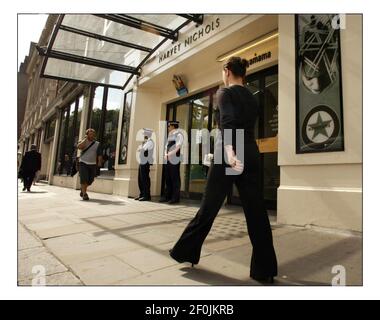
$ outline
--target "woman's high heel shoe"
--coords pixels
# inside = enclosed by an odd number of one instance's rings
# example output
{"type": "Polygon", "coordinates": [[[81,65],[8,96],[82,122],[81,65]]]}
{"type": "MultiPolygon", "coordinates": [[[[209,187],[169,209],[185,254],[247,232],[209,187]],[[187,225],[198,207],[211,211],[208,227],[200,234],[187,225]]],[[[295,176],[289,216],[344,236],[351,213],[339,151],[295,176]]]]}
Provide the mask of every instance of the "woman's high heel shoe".
{"type": "Polygon", "coordinates": [[[172,249],[169,250],[169,255],[176,261],[179,263],[183,263],[187,262],[190,263],[192,268],[194,267],[194,265],[198,264],[187,260],[184,260],[176,258],[173,254],[172,249]]]}

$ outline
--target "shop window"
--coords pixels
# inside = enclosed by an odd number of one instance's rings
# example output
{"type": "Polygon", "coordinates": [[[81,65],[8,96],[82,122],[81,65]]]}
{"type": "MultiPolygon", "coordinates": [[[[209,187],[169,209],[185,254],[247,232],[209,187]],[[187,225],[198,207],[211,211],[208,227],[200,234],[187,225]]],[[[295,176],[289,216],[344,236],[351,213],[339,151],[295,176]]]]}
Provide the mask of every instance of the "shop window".
{"type": "Polygon", "coordinates": [[[92,105],[92,110],[90,116],[90,123],[89,127],[93,128],[96,132],[97,136],[97,139],[100,140],[101,127],[101,123],[103,108],[102,109],[103,104],[104,88],[99,86],[94,91],[92,105]]]}
{"type": "Polygon", "coordinates": [[[37,140],[36,142],[37,150],[40,151],[40,147],[41,137],[42,129],[40,128],[37,133],[37,140]]]}
{"type": "Polygon", "coordinates": [[[78,100],[77,115],[76,114],[75,131],[75,136],[76,140],[75,143],[77,143],[79,138],[80,125],[81,121],[82,113],[83,109],[84,99],[83,95],[81,95],[78,100]]]}
{"type": "Polygon", "coordinates": [[[52,118],[46,123],[45,132],[44,142],[47,143],[51,141],[54,137],[55,131],[56,122],[56,118],[52,118]]]}
{"type": "Polygon", "coordinates": [[[61,124],[59,130],[59,137],[57,155],[56,168],[55,173],[61,175],[70,175],[73,161],[76,156],[76,146],[79,138],[80,116],[83,106],[83,96],[78,96],[73,102],[69,104],[66,108],[62,109],[61,116],[61,124]]]}
{"type": "Polygon", "coordinates": [[[97,87],[94,92],[93,96],[92,109],[90,117],[90,127],[96,130],[97,140],[101,143],[103,163],[102,161],[100,175],[113,174],[115,167],[115,160],[117,137],[118,123],[120,108],[122,101],[122,91],[117,89],[101,87],[97,87]]]}
{"type": "Polygon", "coordinates": [[[124,103],[121,133],[119,153],[119,164],[127,164],[128,145],[129,129],[130,125],[130,121],[132,102],[132,90],[126,93],[124,97],[124,103]]]}
{"type": "Polygon", "coordinates": [[[23,154],[25,154],[29,149],[29,139],[28,137],[25,141],[23,149],[23,154]]]}
{"type": "Polygon", "coordinates": [[[114,89],[110,88],[108,91],[107,101],[105,122],[104,133],[102,141],[103,151],[103,169],[110,170],[114,170],[115,162],[116,149],[117,137],[118,124],[120,108],[122,97],[122,91],[118,89],[114,89]]]}
{"type": "Polygon", "coordinates": [[[35,134],[34,134],[32,135],[31,135],[29,147],[29,151],[31,147],[34,143],[35,145],[35,134]]]}

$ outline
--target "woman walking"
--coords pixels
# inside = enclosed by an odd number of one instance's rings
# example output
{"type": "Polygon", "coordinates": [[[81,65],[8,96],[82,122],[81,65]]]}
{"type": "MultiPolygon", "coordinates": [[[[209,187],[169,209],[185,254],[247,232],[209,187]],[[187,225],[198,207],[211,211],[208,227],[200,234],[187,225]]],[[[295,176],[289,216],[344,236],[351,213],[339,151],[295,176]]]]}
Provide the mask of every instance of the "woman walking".
{"type": "Polygon", "coordinates": [[[221,134],[215,145],[215,155],[222,154],[225,160],[220,164],[215,161],[209,172],[205,191],[199,211],[186,228],[178,241],[170,252],[171,257],[178,262],[189,262],[196,265],[199,261],[202,245],[212,226],[213,222],[233,184],[237,187],[242,202],[250,239],[253,247],[251,262],[250,277],[258,281],[273,283],[273,279],[277,274],[277,262],[274,248],[271,228],[264,204],[262,183],[260,177],[261,168],[260,157],[254,134],[255,123],[259,114],[259,107],[252,94],[243,84],[248,64],[247,60],[232,56],[223,67],[223,81],[226,87],[219,90],[217,94],[218,108],[216,112],[216,119],[222,133],[227,129],[232,130],[232,142],[222,141],[224,139],[221,134]],[[242,143],[244,150],[244,160],[238,158],[240,154],[236,154],[236,129],[244,129],[244,139],[242,143]],[[236,174],[229,174],[228,170],[233,172],[236,174]]]}

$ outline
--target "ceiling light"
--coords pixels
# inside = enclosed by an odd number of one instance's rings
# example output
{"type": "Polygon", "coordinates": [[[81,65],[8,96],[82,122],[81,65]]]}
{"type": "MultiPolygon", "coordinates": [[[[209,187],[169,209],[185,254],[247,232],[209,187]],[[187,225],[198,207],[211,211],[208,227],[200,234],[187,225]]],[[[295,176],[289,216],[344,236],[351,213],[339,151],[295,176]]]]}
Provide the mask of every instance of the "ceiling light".
{"type": "Polygon", "coordinates": [[[252,48],[262,44],[278,37],[279,35],[278,31],[276,30],[262,37],[258,38],[253,41],[246,44],[230,52],[218,57],[216,61],[220,62],[224,61],[233,56],[237,56],[246,51],[252,48]]]}

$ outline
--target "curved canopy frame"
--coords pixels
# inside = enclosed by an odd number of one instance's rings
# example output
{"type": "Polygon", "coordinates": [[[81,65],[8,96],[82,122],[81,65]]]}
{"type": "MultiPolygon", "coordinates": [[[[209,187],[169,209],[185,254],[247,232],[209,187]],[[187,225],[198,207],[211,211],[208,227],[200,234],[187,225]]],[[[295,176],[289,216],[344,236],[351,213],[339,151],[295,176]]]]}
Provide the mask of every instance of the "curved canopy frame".
{"type": "Polygon", "coordinates": [[[44,57],[40,77],[91,84],[121,89],[125,88],[134,76],[139,76],[143,66],[156,51],[167,41],[177,41],[180,30],[190,23],[195,23],[199,25],[203,23],[203,14],[143,15],[111,14],[60,14],[58,18],[47,47],[37,47],[38,53],[44,57]]]}

